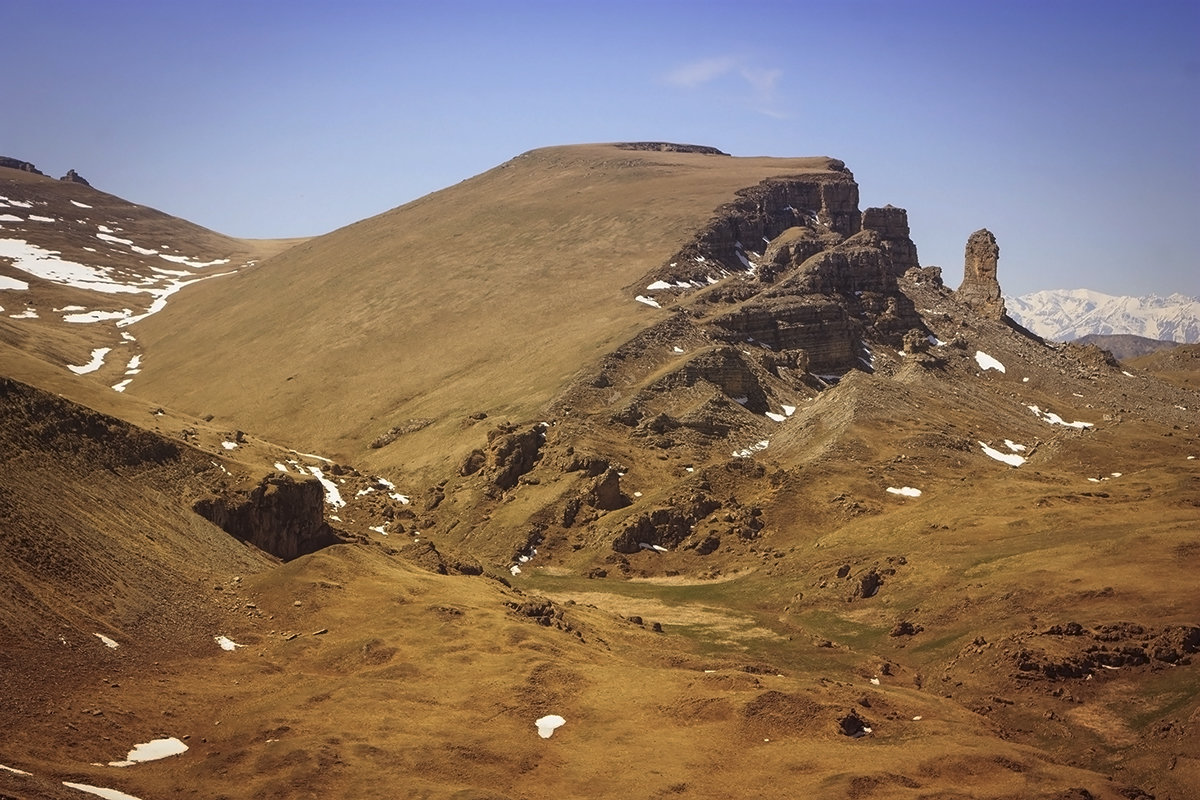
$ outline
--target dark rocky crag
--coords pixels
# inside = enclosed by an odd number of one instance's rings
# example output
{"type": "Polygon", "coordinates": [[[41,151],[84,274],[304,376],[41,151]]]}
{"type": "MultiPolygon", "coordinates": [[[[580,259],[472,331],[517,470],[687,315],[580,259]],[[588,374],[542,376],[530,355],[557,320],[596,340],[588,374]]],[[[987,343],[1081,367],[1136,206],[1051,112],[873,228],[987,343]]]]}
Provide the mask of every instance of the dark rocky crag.
{"type": "Polygon", "coordinates": [[[0,167],[14,169],[40,175],[45,175],[41,171],[36,168],[32,163],[5,156],[0,156],[0,167]]]}
{"type": "Polygon", "coordinates": [[[831,171],[823,174],[771,179],[741,192],[735,202],[718,209],[712,221],[653,278],[671,285],[670,296],[679,297],[712,281],[715,273],[739,278],[701,292],[694,307],[708,320],[707,335],[730,344],[752,340],[778,354],[772,360],[793,370],[840,374],[858,366],[864,338],[879,338],[901,347],[904,333],[923,326],[910,301],[898,288],[898,281],[908,270],[920,267],[916,247],[911,238],[905,209],[889,206],[858,211],[858,185],[841,162],[831,161],[831,171]]]}
{"type": "Polygon", "coordinates": [[[235,490],[202,499],[193,504],[194,511],[230,534],[286,561],[342,541],[324,519],[324,490],[316,479],[296,481],[286,474],[276,473],[265,477],[250,490],[235,490]]]}
{"type": "Polygon", "coordinates": [[[74,169],[70,169],[66,174],[59,179],[61,181],[81,184],[87,186],[91,186],[91,184],[84,178],[77,173],[74,169]]]}

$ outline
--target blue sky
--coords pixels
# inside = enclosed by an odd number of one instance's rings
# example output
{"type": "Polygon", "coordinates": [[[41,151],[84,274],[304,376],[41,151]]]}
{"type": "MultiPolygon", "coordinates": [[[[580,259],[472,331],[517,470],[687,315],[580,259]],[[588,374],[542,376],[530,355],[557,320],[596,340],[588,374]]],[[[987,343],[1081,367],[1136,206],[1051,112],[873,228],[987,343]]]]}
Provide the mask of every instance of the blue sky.
{"type": "Polygon", "coordinates": [[[534,147],[580,142],[653,139],[707,144],[737,155],[829,155],[844,159],[860,183],[863,205],[906,206],[922,263],[944,267],[948,284],[958,285],[966,237],[981,226],[993,230],[1001,245],[1000,280],[1008,295],[1053,288],[1087,288],[1115,294],[1200,294],[1197,244],[1190,238],[1200,214],[1200,2],[846,0],[839,2],[625,2],[366,2],[123,0],[0,0],[8,77],[0,84],[0,154],[28,160],[55,177],[73,167],[99,188],[238,237],[279,237],[323,233],[465,179],[534,147]]]}

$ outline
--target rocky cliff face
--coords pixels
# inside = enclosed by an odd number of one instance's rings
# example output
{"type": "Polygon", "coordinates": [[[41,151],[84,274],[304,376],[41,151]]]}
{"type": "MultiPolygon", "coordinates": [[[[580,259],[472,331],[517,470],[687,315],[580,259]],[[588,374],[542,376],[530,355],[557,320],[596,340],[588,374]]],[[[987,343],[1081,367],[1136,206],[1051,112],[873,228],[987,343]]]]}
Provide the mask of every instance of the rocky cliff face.
{"type": "MultiPolygon", "coordinates": [[[[842,372],[857,365],[863,335],[878,335],[900,344],[903,334],[922,324],[907,298],[898,290],[898,278],[918,265],[916,249],[910,238],[905,209],[890,207],[868,209],[860,215],[854,207],[855,223],[847,223],[849,209],[843,208],[832,215],[841,228],[824,224],[820,216],[808,220],[806,226],[786,228],[768,244],[761,263],[754,268],[759,286],[740,285],[732,291],[713,290],[709,297],[724,302],[744,300],[736,310],[712,318],[713,334],[728,341],[754,340],[774,350],[792,368],[818,372],[842,372]]],[[[858,197],[856,186],[852,193],[840,188],[835,196],[845,200],[858,197]]]]}
{"type": "Polygon", "coordinates": [[[296,481],[286,474],[273,474],[264,478],[249,491],[234,491],[200,500],[192,506],[195,511],[230,534],[284,560],[289,560],[339,542],[339,538],[323,519],[324,491],[317,480],[296,481]]]}
{"type": "Polygon", "coordinates": [[[673,284],[690,283],[703,286],[720,275],[754,269],[751,265],[763,260],[762,254],[778,237],[790,231],[784,243],[795,245],[797,238],[812,239],[814,244],[800,245],[798,252],[809,255],[860,231],[862,220],[858,207],[859,191],[851,173],[839,162],[834,162],[836,172],[792,178],[774,178],[740,191],[735,201],[718,209],[709,223],[662,268],[651,277],[673,284]],[[791,229],[807,229],[806,235],[791,229]]]}

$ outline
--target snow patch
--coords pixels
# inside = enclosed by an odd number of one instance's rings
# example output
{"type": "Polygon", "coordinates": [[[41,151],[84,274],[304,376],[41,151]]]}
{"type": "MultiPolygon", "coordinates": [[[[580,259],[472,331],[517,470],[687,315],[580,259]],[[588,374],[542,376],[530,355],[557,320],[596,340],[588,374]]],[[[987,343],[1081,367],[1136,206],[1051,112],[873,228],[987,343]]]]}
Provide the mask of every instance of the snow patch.
{"type": "Polygon", "coordinates": [[[754,444],[740,450],[733,451],[732,455],[736,458],[744,458],[752,456],[755,453],[766,449],[769,445],[769,440],[764,439],[759,441],[754,444]]]}
{"type": "Polygon", "coordinates": [[[9,772],[10,773],[23,776],[29,776],[32,774],[26,771],[0,764],[0,770],[9,772]]]}
{"type": "Polygon", "coordinates": [[[311,466],[307,469],[321,483],[325,490],[326,496],[326,502],[336,508],[344,507],[346,504],[342,498],[339,490],[336,484],[326,478],[319,467],[311,466]]]}
{"type": "Polygon", "coordinates": [[[922,490],[911,487],[903,487],[899,488],[893,487],[887,487],[886,492],[894,494],[909,497],[920,497],[922,494],[922,490]]]}
{"type": "Polygon", "coordinates": [[[119,283],[110,277],[110,269],[92,267],[60,258],[61,253],[45,249],[20,239],[0,239],[0,256],[11,259],[15,268],[42,279],[82,289],[104,293],[143,293],[151,290],[119,283]]]}
{"type": "Polygon", "coordinates": [[[98,233],[94,235],[103,241],[127,245],[131,245],[133,244],[132,240],[122,238],[114,236],[108,233],[98,233]]]}
{"type": "Polygon", "coordinates": [[[89,209],[93,208],[93,206],[74,200],[70,200],[71,204],[77,207],[82,208],[89,209]]]}
{"type": "Polygon", "coordinates": [[[977,350],[975,354],[975,359],[980,368],[985,371],[993,369],[1003,373],[1007,372],[1005,366],[998,360],[982,351],[977,350]]]}
{"type": "Polygon", "coordinates": [[[229,263],[230,259],[217,259],[205,262],[199,262],[183,256],[169,255],[160,253],[159,257],[170,262],[177,263],[197,269],[229,263]]]}
{"type": "Polygon", "coordinates": [[[109,766],[125,767],[138,763],[157,760],[186,752],[189,748],[184,742],[174,737],[151,740],[151,742],[136,744],[124,761],[109,762],[109,766]]]}
{"type": "Polygon", "coordinates": [[[102,641],[107,647],[111,649],[115,649],[119,647],[118,643],[112,639],[100,633],[93,634],[102,641]]]}
{"type": "Polygon", "coordinates": [[[91,350],[91,359],[87,364],[80,366],[68,365],[68,369],[77,374],[85,374],[96,371],[103,366],[105,356],[110,352],[112,348],[105,347],[91,350]]]}
{"type": "Polygon", "coordinates": [[[565,720],[562,716],[556,715],[548,715],[537,719],[535,723],[540,737],[546,739],[552,736],[554,731],[565,724],[565,720]]]}
{"type": "Polygon", "coordinates": [[[1043,411],[1036,405],[1030,405],[1026,407],[1039,418],[1048,423],[1054,425],[1059,425],[1078,429],[1082,429],[1094,427],[1093,423],[1079,421],[1067,422],[1061,417],[1053,412],[1043,411]]]}
{"type": "Polygon", "coordinates": [[[124,319],[130,315],[129,310],[117,311],[101,311],[97,310],[83,313],[75,313],[64,315],[63,321],[69,323],[84,324],[117,319],[124,319]]]}
{"type": "Polygon", "coordinates": [[[28,284],[27,282],[5,276],[0,276],[0,290],[15,290],[19,291],[28,290],[28,284]]]}
{"type": "Polygon", "coordinates": [[[222,650],[229,651],[235,651],[237,648],[246,646],[233,641],[224,635],[218,635],[213,637],[215,642],[219,645],[222,650]]]}
{"type": "Polygon", "coordinates": [[[646,291],[654,291],[668,289],[672,289],[672,284],[662,280],[659,280],[654,282],[646,287],[646,291]]]}
{"type": "Polygon", "coordinates": [[[641,295],[637,295],[635,300],[642,303],[655,308],[661,308],[661,306],[658,302],[651,298],[641,295]]]}
{"type": "Polygon", "coordinates": [[[983,441],[978,441],[985,455],[1014,467],[1018,467],[1027,462],[1025,458],[1015,453],[1007,454],[994,449],[989,446],[983,441]]]}
{"type": "Polygon", "coordinates": [[[140,798],[117,790],[85,784],[64,781],[62,785],[76,790],[98,796],[107,800],[141,800],[140,798]]]}

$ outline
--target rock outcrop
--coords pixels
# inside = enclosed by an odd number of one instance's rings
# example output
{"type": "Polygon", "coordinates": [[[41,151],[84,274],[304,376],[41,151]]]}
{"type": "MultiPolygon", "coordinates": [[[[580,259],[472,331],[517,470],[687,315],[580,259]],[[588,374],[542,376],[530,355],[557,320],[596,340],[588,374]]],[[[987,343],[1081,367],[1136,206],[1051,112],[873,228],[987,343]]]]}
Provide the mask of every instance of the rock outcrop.
{"type": "Polygon", "coordinates": [[[739,191],[736,200],[717,209],[709,223],[686,245],[669,259],[669,265],[648,276],[648,281],[661,280],[671,284],[702,286],[721,274],[748,271],[753,263],[768,261],[761,255],[774,240],[792,228],[807,228],[811,234],[792,232],[791,236],[813,236],[821,245],[816,251],[805,245],[800,251],[805,257],[857,233],[861,227],[861,214],[858,209],[859,191],[853,176],[841,161],[831,160],[829,172],[797,177],[770,178],[756,185],[739,191]]]}
{"type": "Polygon", "coordinates": [[[688,153],[710,155],[728,156],[730,155],[714,147],[708,146],[662,142],[625,142],[614,145],[620,149],[626,150],[688,153]]]}
{"type": "Polygon", "coordinates": [[[861,225],[862,229],[876,232],[879,236],[881,247],[887,255],[890,263],[890,271],[893,276],[900,277],[909,269],[919,267],[916,245],[911,239],[906,210],[889,205],[879,208],[868,208],[863,212],[861,225]]]}
{"type": "Polygon", "coordinates": [[[88,186],[92,186],[89,182],[77,173],[74,169],[70,169],[66,174],[59,179],[60,181],[67,182],[77,183],[88,186]]]}
{"type": "Polygon", "coordinates": [[[230,534],[286,561],[342,541],[325,521],[323,515],[325,496],[321,484],[315,479],[296,481],[286,474],[275,473],[264,478],[250,491],[234,491],[200,500],[193,504],[194,511],[230,534]]]}
{"type": "Polygon", "coordinates": [[[483,568],[475,558],[451,548],[441,550],[427,539],[407,544],[399,550],[401,556],[429,571],[444,575],[483,575],[483,568]]]}
{"type": "MultiPolygon", "coordinates": [[[[751,340],[773,351],[767,369],[778,375],[777,365],[802,372],[842,373],[861,364],[861,339],[868,335],[879,336],[899,347],[906,332],[924,327],[910,300],[899,289],[899,278],[919,267],[916,245],[911,241],[906,209],[889,206],[858,211],[858,185],[842,162],[830,160],[827,173],[771,178],[739,192],[735,201],[718,208],[710,222],[662,268],[646,277],[656,298],[681,297],[714,283],[721,284],[701,293],[699,302],[709,306],[707,336],[735,345],[751,340]],[[720,281],[723,276],[737,276],[740,280],[720,281]],[[735,308],[727,313],[720,309],[726,304],[735,308]]],[[[704,373],[704,378],[725,388],[727,396],[748,398],[747,408],[760,413],[765,409],[741,383],[724,358],[721,380],[704,373]]]]}
{"type": "Polygon", "coordinates": [[[458,472],[462,477],[481,472],[499,489],[508,490],[516,485],[521,476],[529,472],[542,457],[542,448],[545,442],[545,426],[540,424],[523,430],[511,423],[505,423],[488,432],[488,445],[486,450],[477,449],[468,454],[461,463],[458,472]]]}
{"type": "Polygon", "coordinates": [[[0,156],[0,167],[4,167],[32,173],[39,175],[45,175],[41,171],[36,168],[32,163],[9,157],[4,156],[0,156]]]}
{"type": "Polygon", "coordinates": [[[966,243],[964,269],[964,279],[957,292],[958,298],[987,318],[999,320],[1004,318],[1006,311],[997,276],[999,248],[994,235],[986,229],[980,229],[971,235],[966,243]]]}

